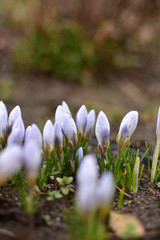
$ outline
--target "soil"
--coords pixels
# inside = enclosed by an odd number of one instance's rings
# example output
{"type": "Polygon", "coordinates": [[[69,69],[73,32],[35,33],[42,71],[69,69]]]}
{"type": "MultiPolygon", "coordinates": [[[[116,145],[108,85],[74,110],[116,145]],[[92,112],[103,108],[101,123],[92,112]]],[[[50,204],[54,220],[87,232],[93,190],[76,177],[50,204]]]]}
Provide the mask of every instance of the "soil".
{"type": "MultiPolygon", "coordinates": [[[[11,184],[7,184],[0,188],[1,195],[0,198],[0,239],[7,240],[22,240],[37,239],[42,240],[46,239],[49,240],[53,239],[62,240],[66,240],[70,239],[68,230],[66,225],[64,221],[64,209],[71,207],[72,203],[70,196],[65,197],[61,199],[55,199],[52,201],[47,201],[47,189],[44,191],[40,201],[37,213],[33,218],[25,214],[22,208],[19,200],[15,190],[11,184]],[[44,217],[45,215],[49,215],[50,219],[46,221],[44,217]]],[[[145,240],[154,239],[160,239],[160,191],[155,185],[148,183],[147,170],[146,170],[142,177],[141,182],[138,193],[134,194],[128,193],[131,198],[124,196],[123,204],[126,200],[130,200],[130,204],[126,205],[124,203],[120,211],[117,205],[118,205],[119,192],[117,189],[115,196],[114,201],[112,205],[112,209],[118,211],[125,213],[130,213],[136,216],[143,224],[145,228],[146,233],[145,240]]],[[[109,239],[112,240],[116,239],[115,235],[110,229],[109,234],[109,239]]],[[[47,185],[51,189],[56,187],[51,183],[47,185]]]]}

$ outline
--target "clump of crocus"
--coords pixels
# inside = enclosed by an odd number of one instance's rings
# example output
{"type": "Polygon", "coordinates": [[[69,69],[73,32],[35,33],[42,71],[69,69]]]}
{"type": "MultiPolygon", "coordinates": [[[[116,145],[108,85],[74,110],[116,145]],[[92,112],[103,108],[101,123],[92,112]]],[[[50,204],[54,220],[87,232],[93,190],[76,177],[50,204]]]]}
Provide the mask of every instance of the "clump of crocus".
{"type": "Polygon", "coordinates": [[[118,147],[120,148],[118,149],[121,149],[125,147],[130,143],[130,139],[136,128],[138,123],[138,112],[136,111],[130,111],[130,112],[126,114],[124,118],[123,118],[121,123],[120,125],[119,132],[116,139],[118,147]]]}
{"type": "Polygon", "coordinates": [[[107,117],[103,111],[100,111],[97,118],[95,129],[95,134],[98,141],[98,149],[101,154],[104,154],[105,153],[107,149],[109,144],[109,140],[110,128],[109,122],[107,117]]]}
{"type": "Polygon", "coordinates": [[[155,179],[155,175],[157,166],[158,159],[160,148],[160,106],[159,108],[157,118],[157,123],[156,130],[157,140],[156,145],[153,156],[152,162],[151,177],[151,182],[153,183],[155,179]]]}
{"type": "Polygon", "coordinates": [[[21,147],[17,145],[15,145],[7,147],[1,151],[0,156],[0,186],[4,183],[9,179],[11,179],[20,169],[22,165],[22,149],[21,147]]]}

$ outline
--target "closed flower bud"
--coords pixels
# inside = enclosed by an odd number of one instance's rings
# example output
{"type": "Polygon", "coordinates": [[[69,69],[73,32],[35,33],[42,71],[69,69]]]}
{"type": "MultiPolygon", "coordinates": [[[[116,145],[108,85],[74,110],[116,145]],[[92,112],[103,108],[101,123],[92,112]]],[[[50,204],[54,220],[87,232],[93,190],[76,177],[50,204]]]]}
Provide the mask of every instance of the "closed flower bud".
{"type": "Polygon", "coordinates": [[[82,105],[78,111],[76,117],[76,122],[78,133],[78,138],[81,139],[84,134],[84,132],[87,122],[87,110],[85,106],[86,105],[82,105]]]}
{"type": "Polygon", "coordinates": [[[53,150],[54,146],[53,137],[54,139],[54,128],[52,122],[49,120],[47,120],[44,126],[43,132],[43,136],[44,150],[46,153],[50,153],[53,150]]]}
{"type": "Polygon", "coordinates": [[[7,180],[11,178],[18,172],[22,165],[22,151],[21,147],[20,147],[16,145],[8,147],[1,151],[0,156],[0,185],[1,185],[7,180]]]}
{"type": "Polygon", "coordinates": [[[64,112],[68,113],[71,117],[72,115],[68,105],[64,100],[62,103],[62,106],[64,110],[64,112]]]}
{"type": "Polygon", "coordinates": [[[130,112],[126,114],[124,118],[123,118],[121,123],[120,125],[119,132],[116,139],[118,147],[121,149],[125,147],[129,144],[130,140],[130,139],[136,128],[138,123],[138,112],[136,111],[130,111],[130,112]]]}
{"type": "Polygon", "coordinates": [[[82,161],[77,173],[77,181],[78,185],[85,185],[86,183],[89,184],[96,184],[97,179],[98,175],[97,160],[95,156],[91,154],[89,154],[85,156],[82,161]]]}
{"type": "Polygon", "coordinates": [[[77,150],[76,155],[76,160],[80,161],[79,162],[79,164],[81,164],[83,157],[83,148],[81,147],[77,150]]]}
{"type": "Polygon", "coordinates": [[[9,127],[10,129],[18,117],[22,117],[21,110],[19,106],[17,106],[13,108],[9,115],[8,122],[9,127]]]}
{"type": "Polygon", "coordinates": [[[103,174],[99,180],[97,184],[96,189],[95,197],[96,205],[100,210],[103,213],[101,214],[105,214],[108,210],[113,199],[113,197],[115,189],[115,182],[113,176],[111,172],[106,172],[108,173],[103,173],[103,174]]]}
{"type": "Polygon", "coordinates": [[[54,127],[54,131],[53,142],[55,147],[58,152],[61,152],[62,151],[63,141],[63,136],[61,128],[58,122],[55,122],[54,127]]]}
{"type": "Polygon", "coordinates": [[[12,129],[12,130],[8,138],[8,142],[7,140],[8,145],[19,144],[17,145],[22,145],[24,140],[25,130],[24,124],[22,118],[20,117],[19,116],[13,124],[12,129]]]}
{"type": "Polygon", "coordinates": [[[55,121],[59,123],[62,128],[63,117],[64,113],[65,113],[64,108],[60,105],[59,105],[56,110],[55,115],[55,121]]]}
{"type": "Polygon", "coordinates": [[[77,130],[76,125],[73,119],[69,114],[65,113],[63,116],[62,127],[62,131],[68,143],[71,148],[74,148],[77,143],[77,130]]]}
{"type": "Polygon", "coordinates": [[[42,158],[41,151],[39,147],[39,146],[36,141],[31,140],[30,142],[25,143],[23,151],[23,159],[26,175],[27,180],[30,185],[34,185],[38,177],[40,169],[42,158]]]}
{"type": "Polygon", "coordinates": [[[40,130],[36,124],[32,124],[32,125],[27,127],[25,135],[25,142],[30,142],[32,140],[36,142],[37,142],[37,143],[40,149],[41,147],[42,149],[42,144],[43,140],[42,139],[42,135],[40,130]]]}
{"type": "Polygon", "coordinates": [[[109,144],[109,140],[110,128],[109,122],[107,117],[103,111],[100,111],[97,118],[95,129],[95,134],[98,141],[98,149],[101,154],[104,154],[105,153],[107,149],[109,144]]]}
{"type": "Polygon", "coordinates": [[[8,120],[8,112],[6,106],[3,102],[4,101],[0,101],[0,112],[4,114],[5,120],[6,123],[8,120]]]}
{"type": "Polygon", "coordinates": [[[92,111],[91,109],[87,116],[87,122],[84,133],[84,136],[88,138],[89,139],[90,139],[93,133],[93,131],[95,123],[95,110],[92,109],[92,111]]]}
{"type": "Polygon", "coordinates": [[[77,189],[76,196],[76,204],[80,212],[84,214],[85,215],[89,214],[95,207],[95,185],[91,183],[91,184],[86,183],[85,185],[81,186],[80,185],[77,189]]]}

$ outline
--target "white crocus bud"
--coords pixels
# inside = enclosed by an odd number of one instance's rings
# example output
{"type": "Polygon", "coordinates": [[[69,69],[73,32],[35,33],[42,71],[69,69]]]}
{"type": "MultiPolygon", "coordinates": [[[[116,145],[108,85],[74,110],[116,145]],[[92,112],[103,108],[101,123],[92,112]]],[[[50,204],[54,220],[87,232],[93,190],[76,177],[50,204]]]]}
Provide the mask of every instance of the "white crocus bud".
{"type": "Polygon", "coordinates": [[[98,149],[101,154],[104,154],[105,153],[107,149],[109,144],[109,140],[110,128],[109,122],[107,117],[103,111],[100,111],[97,118],[95,129],[95,134],[98,141],[98,149]]]}
{"type": "Polygon", "coordinates": [[[97,160],[95,156],[91,154],[89,154],[85,156],[82,161],[77,173],[77,182],[79,186],[81,185],[85,185],[86,183],[90,185],[90,184],[94,184],[95,186],[97,179],[98,175],[97,160]]]}
{"type": "Polygon", "coordinates": [[[73,149],[77,143],[77,130],[76,125],[73,119],[69,114],[65,113],[63,116],[62,127],[62,131],[70,147],[73,149]]]}
{"type": "Polygon", "coordinates": [[[93,209],[94,211],[95,205],[95,185],[91,183],[91,184],[86,183],[86,184],[82,186],[78,186],[76,194],[76,204],[78,208],[79,211],[85,215],[89,214],[93,209]]]}
{"type": "Polygon", "coordinates": [[[31,141],[32,140],[36,142],[37,142],[37,143],[40,149],[41,147],[42,149],[42,145],[43,139],[42,141],[42,136],[41,132],[39,128],[36,124],[32,124],[32,125],[27,127],[25,135],[25,141],[26,143],[31,141]]]}
{"type": "Polygon", "coordinates": [[[12,130],[8,138],[8,142],[7,140],[8,145],[19,144],[17,145],[22,145],[24,140],[25,130],[24,124],[22,118],[20,117],[19,116],[13,124],[12,129],[12,130]]]}
{"type": "Polygon", "coordinates": [[[155,179],[155,175],[157,167],[158,157],[159,157],[160,145],[160,106],[159,108],[157,118],[157,122],[156,131],[157,139],[155,148],[152,161],[151,176],[151,182],[153,183],[155,179]]]}
{"type": "Polygon", "coordinates": [[[65,113],[64,108],[60,105],[59,105],[56,110],[55,115],[55,121],[59,123],[62,128],[63,117],[64,113],[65,113]]]}
{"type": "Polygon", "coordinates": [[[138,123],[138,112],[136,111],[130,111],[130,112],[126,114],[124,118],[123,118],[121,123],[120,125],[119,132],[116,139],[118,147],[121,149],[125,147],[129,144],[130,140],[130,139],[136,128],[138,123]]]}
{"type": "Polygon", "coordinates": [[[106,172],[108,173],[103,173],[97,184],[96,189],[95,197],[96,205],[100,210],[102,214],[104,214],[109,210],[111,202],[112,202],[115,190],[115,182],[113,176],[111,172],[106,172]]]}
{"type": "Polygon", "coordinates": [[[58,122],[55,122],[54,127],[53,126],[54,130],[53,142],[55,147],[58,152],[61,152],[62,151],[63,141],[63,136],[61,128],[58,122]]]}
{"type": "Polygon", "coordinates": [[[6,138],[7,134],[8,126],[8,114],[7,109],[4,103],[1,101],[0,104],[0,142],[4,142],[6,138]]]}
{"type": "Polygon", "coordinates": [[[38,177],[42,160],[41,150],[40,150],[39,146],[36,141],[31,140],[30,142],[25,143],[23,151],[23,158],[24,166],[26,174],[26,176],[27,180],[30,185],[34,185],[35,184],[38,177]]]}
{"type": "Polygon", "coordinates": [[[18,117],[22,117],[21,110],[19,106],[17,104],[17,106],[13,108],[9,115],[8,122],[9,127],[10,129],[18,117]]]}
{"type": "Polygon", "coordinates": [[[95,115],[95,110],[92,109],[92,111],[91,109],[87,116],[87,122],[84,133],[84,136],[88,138],[89,139],[90,139],[93,133],[94,126],[95,124],[95,120],[96,116],[95,115]]]}
{"type": "Polygon", "coordinates": [[[83,148],[81,147],[77,150],[76,155],[76,157],[75,157],[77,161],[78,158],[79,164],[81,164],[83,157],[83,148]]]}
{"type": "Polygon", "coordinates": [[[6,105],[2,102],[4,101],[0,101],[0,112],[2,112],[4,114],[5,118],[5,122],[9,121],[8,120],[8,113],[6,105]]]}
{"type": "Polygon", "coordinates": [[[88,115],[87,110],[85,106],[86,105],[82,105],[78,111],[76,115],[76,122],[78,133],[78,138],[81,139],[83,137],[85,128],[87,123],[87,113],[88,115]]]}
{"type": "Polygon", "coordinates": [[[68,105],[64,100],[62,103],[62,106],[64,110],[64,112],[68,113],[71,117],[72,115],[68,105]]]}
{"type": "Polygon", "coordinates": [[[43,136],[44,150],[46,153],[50,153],[53,150],[54,146],[53,137],[54,139],[54,128],[52,122],[49,120],[47,120],[44,126],[43,132],[43,136]]]}
{"type": "Polygon", "coordinates": [[[11,178],[18,172],[22,165],[22,150],[20,146],[16,145],[8,147],[1,151],[0,156],[0,185],[1,185],[7,180],[11,178]]]}

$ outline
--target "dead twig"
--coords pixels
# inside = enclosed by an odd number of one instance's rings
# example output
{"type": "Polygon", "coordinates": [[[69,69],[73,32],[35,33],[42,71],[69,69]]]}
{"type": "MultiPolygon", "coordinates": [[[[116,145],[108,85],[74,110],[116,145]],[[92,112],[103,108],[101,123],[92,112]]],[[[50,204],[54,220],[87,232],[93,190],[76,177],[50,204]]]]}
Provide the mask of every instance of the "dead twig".
{"type": "MultiPolygon", "coordinates": [[[[125,196],[130,199],[132,199],[132,196],[130,195],[125,192],[123,192],[124,196],[125,196]]],[[[121,190],[117,185],[116,188],[119,192],[122,192],[122,188],[121,190]]]]}

